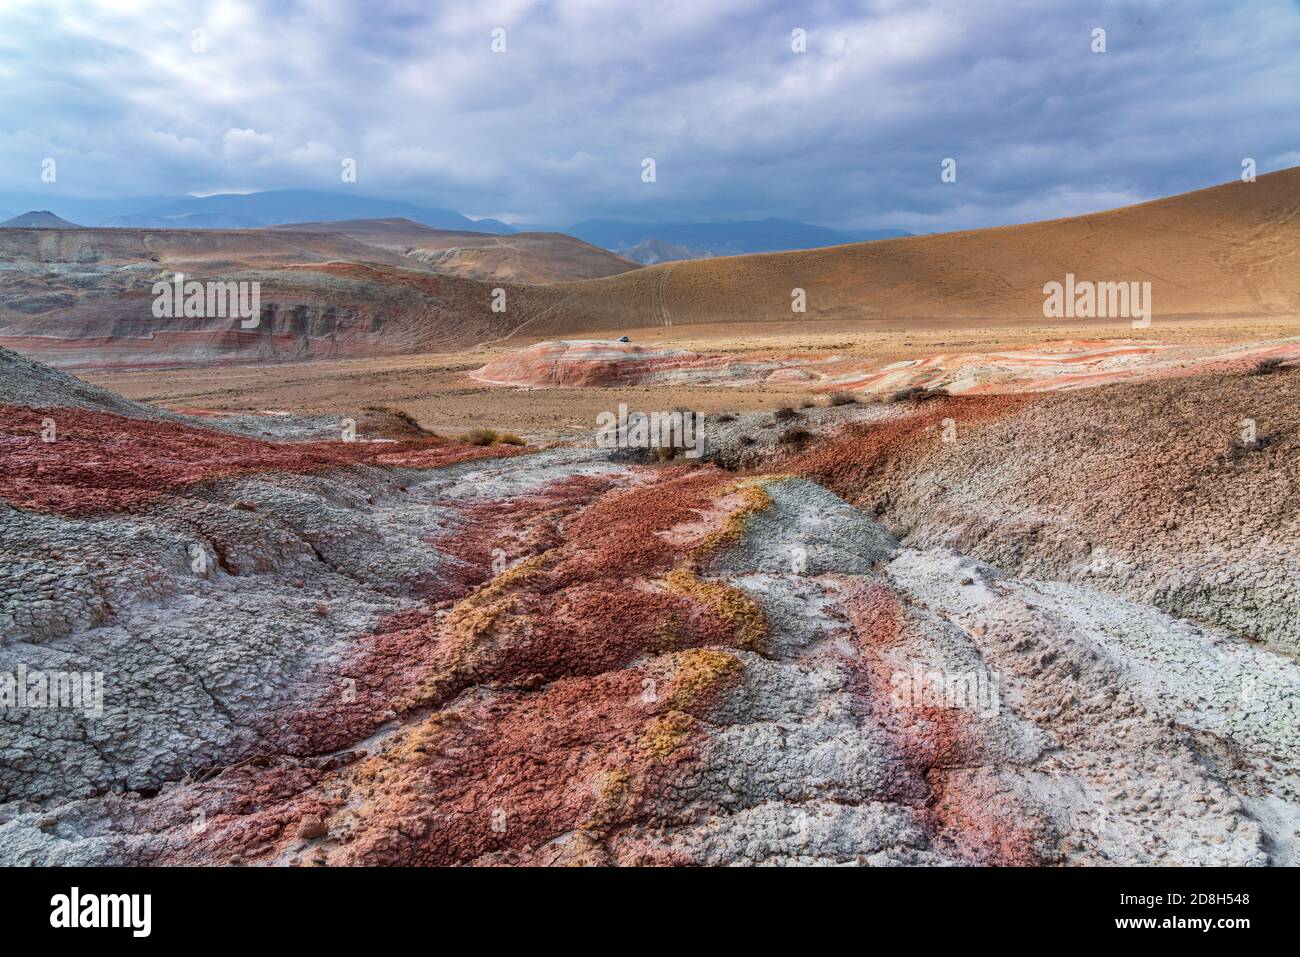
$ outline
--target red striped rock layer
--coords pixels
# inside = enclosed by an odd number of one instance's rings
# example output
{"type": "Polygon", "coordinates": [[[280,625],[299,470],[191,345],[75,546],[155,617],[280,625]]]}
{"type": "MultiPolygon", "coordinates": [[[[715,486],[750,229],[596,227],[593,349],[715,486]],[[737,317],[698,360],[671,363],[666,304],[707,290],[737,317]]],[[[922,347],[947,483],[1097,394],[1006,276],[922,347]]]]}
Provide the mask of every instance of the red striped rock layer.
{"type": "MultiPolygon", "coordinates": [[[[637,864],[806,862],[1022,864],[1111,859],[1127,840],[1092,836],[1063,796],[1101,787],[1117,753],[1137,754],[1105,730],[1123,722],[1164,767],[1177,766],[1188,833],[1228,833],[1234,812],[1196,803],[1219,790],[1184,744],[1165,736],[1160,716],[1118,694],[1111,665],[1100,666],[1071,635],[1043,650],[1043,626],[1007,614],[997,635],[949,621],[930,589],[959,586],[941,564],[879,538],[865,518],[813,484],[797,480],[740,481],[707,467],[588,471],[572,457],[558,481],[520,488],[508,501],[475,498],[452,477],[439,494],[456,517],[430,539],[458,568],[450,597],[407,609],[349,644],[341,670],[358,678],[353,700],[315,696],[282,728],[279,747],[151,796],[106,796],[42,811],[21,812],[0,827],[0,847],[9,859],[225,863],[610,863],[637,864]],[[914,665],[993,680],[992,665],[1016,684],[1014,695],[978,703],[936,701],[902,691],[898,678],[914,665]],[[783,529],[794,531],[810,565],[772,568],[769,559],[783,529]],[[1116,704],[1085,711],[1059,707],[1064,686],[1116,704]]],[[[1258,861],[1262,838],[1252,823],[1226,842],[1184,850],[1186,860],[1258,861]]],[[[479,486],[561,461],[533,456],[474,466],[463,485],[479,486]]],[[[1159,815],[1132,823],[1154,855],[1169,842],[1159,815]]],[[[1169,771],[1156,771],[1133,780],[1170,788],[1169,771]]],[[[968,580],[985,589],[995,572],[971,566],[968,580]]]]}
{"type": "MultiPolygon", "coordinates": [[[[763,701],[746,701],[751,671],[783,688],[800,669],[767,643],[774,634],[759,599],[706,571],[711,554],[733,542],[750,507],[725,474],[706,468],[670,468],[616,476],[576,475],[504,502],[467,502],[433,543],[455,559],[461,597],[409,609],[350,642],[340,673],[356,676],[353,696],[318,694],[295,715],[277,708],[275,725],[261,723],[271,749],[205,782],[166,789],[157,797],[91,799],[59,810],[56,825],[73,843],[83,828],[110,829],[111,860],[245,862],[291,859],[383,863],[611,861],[657,863],[712,859],[705,837],[660,841],[657,829],[687,823],[704,809],[713,815],[752,810],[780,796],[767,785],[729,795],[716,789],[748,761],[768,759],[751,743],[738,755],[731,734],[761,732],[763,701]],[[492,573],[503,553],[514,566],[492,573]]],[[[883,801],[892,807],[886,830],[857,851],[933,857],[924,772],[889,770],[888,761],[905,750],[904,741],[872,732],[886,765],[870,770],[868,786],[851,779],[829,785],[865,807],[883,801]]],[[[789,722],[812,721],[812,740],[795,750],[801,763],[857,726],[858,717],[882,707],[880,686],[854,691],[852,673],[833,669],[845,715],[832,726],[813,719],[821,691],[791,691],[789,722]]],[[[779,788],[802,786],[793,768],[777,769],[779,788]]],[[[954,841],[952,853],[962,860],[969,842],[954,841]]]]}
{"type": "Polygon", "coordinates": [[[0,404],[0,441],[6,467],[0,478],[0,499],[25,509],[69,515],[122,510],[149,502],[197,483],[279,471],[306,475],[355,464],[416,468],[437,467],[482,457],[515,454],[516,449],[467,446],[436,437],[396,442],[344,441],[341,424],[338,441],[285,444],[269,443],[177,422],[139,420],[92,410],[64,408],[30,408],[0,404]]]}
{"type": "Polygon", "coordinates": [[[1071,389],[1156,377],[1182,376],[1214,370],[1245,368],[1265,359],[1300,360],[1300,343],[1292,340],[1243,346],[1180,346],[1145,338],[1073,341],[1038,348],[981,353],[931,355],[882,365],[868,356],[840,355],[814,359],[754,354],[740,357],[695,353],[684,350],[607,341],[576,340],[542,342],[499,357],[471,374],[473,379],[490,384],[540,388],[565,388],[643,385],[723,386],[806,383],[811,391],[849,391],[884,395],[911,388],[943,389],[951,394],[987,394],[1071,389]]]}
{"type": "MultiPolygon", "coordinates": [[[[609,489],[558,531],[551,525],[534,540],[543,550],[451,605],[408,618],[406,631],[431,659],[423,684],[397,706],[404,720],[356,762],[318,777],[279,809],[230,814],[220,803],[206,816],[212,833],[186,846],[179,860],[206,860],[235,851],[240,859],[343,863],[681,863],[712,860],[709,831],[808,784],[759,747],[735,753],[736,739],[766,728],[751,674],[781,690],[811,659],[767,646],[771,626],[755,598],[703,571],[720,532],[738,513],[713,503],[735,498],[720,473],[673,468],[636,487],[609,489]],[[717,792],[717,786],[755,760],[771,764],[776,780],[717,792]],[[299,821],[318,817],[327,833],[301,839],[299,821]],[[703,814],[709,822],[696,832],[689,826],[703,814]]],[[[805,721],[812,738],[793,747],[795,765],[848,735],[866,734],[880,750],[881,765],[822,782],[802,800],[815,807],[817,790],[881,815],[879,834],[859,822],[845,860],[880,853],[891,859],[1018,863],[1040,859],[1018,809],[968,797],[959,782],[935,776],[980,754],[984,730],[948,714],[906,722],[898,716],[887,678],[858,653],[843,668],[835,651],[817,665],[836,688],[799,700],[805,689],[784,689],[793,735],[805,721]],[[1006,821],[1007,834],[995,841],[985,833],[991,821],[1006,821]],[[831,725],[814,716],[826,707],[846,712],[831,725]]],[[[839,612],[841,628],[867,648],[897,638],[905,614],[883,586],[864,586],[885,604],[880,614],[839,612]]],[[[590,482],[548,491],[552,501],[569,500],[590,482]]],[[[464,548],[468,534],[491,540],[493,531],[469,525],[457,537],[464,548]]],[[[789,856],[779,845],[768,856],[753,847],[738,859],[789,856]]],[[[793,817],[805,812],[791,803],[784,813],[793,817]]]]}

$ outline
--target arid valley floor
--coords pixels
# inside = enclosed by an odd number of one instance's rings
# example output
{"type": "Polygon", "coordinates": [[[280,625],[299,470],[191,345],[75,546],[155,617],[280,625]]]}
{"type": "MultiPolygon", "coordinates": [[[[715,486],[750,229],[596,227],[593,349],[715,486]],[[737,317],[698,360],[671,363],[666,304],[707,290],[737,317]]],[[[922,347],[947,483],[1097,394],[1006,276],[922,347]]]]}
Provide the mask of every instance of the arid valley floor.
{"type": "Polygon", "coordinates": [[[0,630],[0,673],[102,675],[99,704],[0,708],[0,863],[285,864],[1300,864],[1300,171],[1087,217],[994,230],[639,268],[566,237],[461,245],[393,224],[276,231],[0,230],[0,630]],[[147,289],[179,264],[201,276],[258,277],[268,291],[261,325],[151,318],[147,289]],[[1155,286],[1152,322],[1042,319],[1042,282],[1070,273],[1102,275],[1119,260],[1155,286]],[[701,412],[702,453],[597,447],[596,416],[619,409],[701,412]],[[519,310],[496,318],[485,306],[500,283],[519,310]],[[793,287],[808,288],[809,315],[789,315],[793,287]]]}

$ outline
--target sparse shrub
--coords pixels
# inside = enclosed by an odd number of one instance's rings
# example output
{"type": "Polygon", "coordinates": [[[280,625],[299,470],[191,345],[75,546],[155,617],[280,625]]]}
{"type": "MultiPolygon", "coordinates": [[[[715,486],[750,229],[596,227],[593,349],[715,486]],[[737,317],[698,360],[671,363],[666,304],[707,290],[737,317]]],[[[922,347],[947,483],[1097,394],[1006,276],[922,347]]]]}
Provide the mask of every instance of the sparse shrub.
{"type": "Polygon", "coordinates": [[[890,402],[903,402],[921,399],[929,391],[923,387],[910,387],[891,394],[890,402]]]}
{"type": "Polygon", "coordinates": [[[458,436],[458,441],[464,443],[479,446],[489,446],[499,441],[500,435],[495,430],[484,428],[477,428],[458,436]]]}
{"type": "Polygon", "coordinates": [[[921,386],[914,386],[894,393],[890,398],[890,402],[923,401],[947,395],[943,389],[932,389],[921,386]]]}
{"type": "Polygon", "coordinates": [[[527,444],[525,440],[516,434],[512,433],[500,433],[495,430],[486,428],[476,428],[457,437],[459,442],[480,446],[488,446],[498,444],[504,444],[514,446],[523,446],[527,444]]]}
{"type": "Polygon", "coordinates": [[[808,409],[816,407],[816,403],[814,399],[810,398],[805,398],[800,404],[800,409],[808,409]]]}
{"type": "Polygon", "coordinates": [[[716,422],[723,423],[735,421],[737,417],[736,415],[728,412],[717,414],[716,418],[716,422]]]}
{"type": "Polygon", "coordinates": [[[738,440],[738,444],[742,446],[750,446],[754,444],[755,440],[749,435],[741,435],[738,440]]]}
{"type": "Polygon", "coordinates": [[[853,393],[842,391],[838,391],[830,394],[828,398],[828,404],[833,407],[843,406],[857,403],[858,399],[853,393]]]}
{"type": "Polygon", "coordinates": [[[811,432],[799,426],[793,426],[782,433],[777,440],[778,444],[799,447],[811,440],[813,436],[811,432]]]}
{"type": "Polygon", "coordinates": [[[1260,360],[1255,366],[1253,370],[1253,374],[1258,375],[1264,375],[1279,371],[1283,361],[1280,357],[1271,357],[1260,360]]]}
{"type": "Polygon", "coordinates": [[[777,409],[773,414],[774,420],[777,422],[789,421],[800,417],[801,413],[788,406],[784,406],[777,409]]]}
{"type": "Polygon", "coordinates": [[[378,413],[391,416],[399,420],[405,424],[418,431],[424,431],[415,418],[404,410],[382,405],[372,405],[363,405],[360,411],[378,413]]]}

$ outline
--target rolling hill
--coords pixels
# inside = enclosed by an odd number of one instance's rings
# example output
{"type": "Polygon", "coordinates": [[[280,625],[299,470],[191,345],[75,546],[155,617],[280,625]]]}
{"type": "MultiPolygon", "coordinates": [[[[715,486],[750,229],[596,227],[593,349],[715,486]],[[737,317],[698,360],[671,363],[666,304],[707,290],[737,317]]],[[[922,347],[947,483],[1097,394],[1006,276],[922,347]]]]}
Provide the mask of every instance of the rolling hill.
{"type": "Polygon", "coordinates": [[[1095,282],[1150,282],[1155,316],[1300,313],[1300,171],[1298,167],[1260,177],[1255,183],[1235,182],[1106,212],[1015,226],[893,239],[802,251],[666,263],[611,278],[548,287],[527,299],[537,319],[528,326],[529,335],[572,334],[661,325],[808,320],[1043,318],[1044,283],[1064,281],[1067,274],[1095,282]],[[792,290],[806,290],[807,313],[792,313],[792,290]]]}
{"type": "MultiPolygon", "coordinates": [[[[451,351],[481,342],[598,335],[654,326],[732,323],[751,331],[767,322],[963,319],[1043,321],[1044,285],[1074,275],[1080,281],[1150,283],[1154,317],[1300,314],[1300,167],[1264,176],[1252,184],[1236,182],[1107,212],[1023,225],[788,252],[666,263],[598,278],[541,285],[525,266],[534,234],[474,238],[479,247],[466,249],[464,236],[425,237],[417,224],[352,226],[373,243],[383,234],[404,250],[409,239],[428,244],[420,256],[395,252],[338,232],[313,232],[311,224],[290,230],[241,231],[9,230],[0,242],[0,260],[18,264],[0,279],[0,344],[60,365],[332,357],[451,351]],[[158,320],[151,315],[149,289],[158,276],[181,265],[208,278],[260,280],[264,320],[256,330],[242,332],[231,319],[158,320]],[[449,266],[514,270],[510,278],[484,281],[434,273],[449,266]],[[807,312],[791,312],[792,293],[805,291],[807,312]],[[505,311],[493,311],[495,288],[505,289],[505,311]]],[[[542,246],[561,243],[553,234],[543,234],[542,246]]]]}
{"type": "Polygon", "coordinates": [[[398,253],[428,266],[439,273],[470,279],[528,284],[542,284],[615,275],[637,268],[637,264],[591,244],[560,233],[515,233],[507,235],[487,235],[480,232],[437,230],[404,218],[292,224],[274,229],[340,233],[367,244],[398,253]]]}

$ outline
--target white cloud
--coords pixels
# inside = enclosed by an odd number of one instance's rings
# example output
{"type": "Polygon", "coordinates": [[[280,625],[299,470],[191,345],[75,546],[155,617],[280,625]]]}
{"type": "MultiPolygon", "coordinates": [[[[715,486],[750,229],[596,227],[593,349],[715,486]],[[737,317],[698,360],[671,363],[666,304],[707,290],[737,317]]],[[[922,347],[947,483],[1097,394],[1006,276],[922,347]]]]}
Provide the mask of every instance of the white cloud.
{"type": "Polygon", "coordinates": [[[229,129],[223,136],[223,155],[227,160],[237,163],[247,163],[256,162],[269,156],[274,148],[274,136],[260,133],[252,129],[229,129]]]}
{"type": "Polygon", "coordinates": [[[783,0],[663,0],[659,2],[504,0],[475,4],[432,4],[424,0],[95,0],[6,0],[0,11],[0,173],[8,182],[30,178],[35,156],[60,156],[63,188],[84,193],[189,193],[235,182],[251,187],[337,187],[340,158],[356,157],[367,192],[465,209],[518,209],[517,218],[557,225],[585,217],[728,218],[775,215],[855,227],[956,228],[1080,211],[1092,204],[1142,199],[1232,179],[1243,155],[1265,159],[1260,170],[1300,162],[1292,133],[1300,99],[1300,9],[1286,0],[1189,0],[1178,5],[1126,0],[1083,10],[1071,0],[1018,0],[956,5],[937,0],[830,0],[796,9],[783,0]],[[959,182],[940,188],[937,163],[945,155],[959,158],[959,182]],[[1089,53],[1090,29],[1100,21],[1108,28],[1108,54],[1089,53]],[[639,160],[649,154],[660,162],[653,191],[639,180],[639,160]],[[808,30],[808,53],[792,53],[788,36],[795,25],[808,30]],[[491,29],[507,28],[508,53],[491,53],[491,29]],[[203,31],[205,53],[193,50],[193,30],[203,31]]]}

